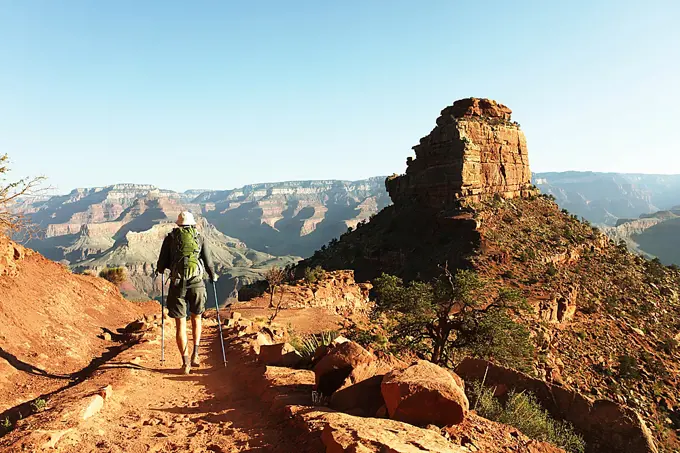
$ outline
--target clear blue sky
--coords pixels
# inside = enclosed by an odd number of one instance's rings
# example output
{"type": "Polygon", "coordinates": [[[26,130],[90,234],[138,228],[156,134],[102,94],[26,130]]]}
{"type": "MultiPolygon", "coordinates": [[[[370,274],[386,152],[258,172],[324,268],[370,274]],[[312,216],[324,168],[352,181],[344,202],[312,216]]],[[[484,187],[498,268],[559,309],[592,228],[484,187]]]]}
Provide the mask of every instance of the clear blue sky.
{"type": "Polygon", "coordinates": [[[301,179],[355,179],[403,171],[410,147],[431,130],[441,109],[462,97],[490,97],[510,106],[527,135],[533,171],[584,170],[680,174],[680,1],[541,1],[252,0],[232,1],[59,1],[5,0],[0,3],[0,149],[13,159],[14,176],[45,174],[60,193],[78,187],[126,182],[149,183],[172,189],[234,187],[249,183],[301,179]]]}

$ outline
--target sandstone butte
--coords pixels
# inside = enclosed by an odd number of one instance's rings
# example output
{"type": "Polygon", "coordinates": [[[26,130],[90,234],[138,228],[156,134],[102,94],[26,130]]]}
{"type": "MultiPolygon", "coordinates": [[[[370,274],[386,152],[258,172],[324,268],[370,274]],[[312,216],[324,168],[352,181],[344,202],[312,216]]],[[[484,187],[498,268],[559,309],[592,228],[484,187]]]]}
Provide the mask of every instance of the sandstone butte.
{"type": "Polygon", "coordinates": [[[436,208],[467,201],[474,202],[497,195],[507,199],[533,194],[526,139],[518,124],[511,121],[511,110],[504,105],[488,99],[467,98],[458,101],[443,110],[436,122],[436,127],[413,148],[417,158],[408,158],[406,174],[386,179],[386,187],[393,202],[398,205],[415,201],[436,208]]]}

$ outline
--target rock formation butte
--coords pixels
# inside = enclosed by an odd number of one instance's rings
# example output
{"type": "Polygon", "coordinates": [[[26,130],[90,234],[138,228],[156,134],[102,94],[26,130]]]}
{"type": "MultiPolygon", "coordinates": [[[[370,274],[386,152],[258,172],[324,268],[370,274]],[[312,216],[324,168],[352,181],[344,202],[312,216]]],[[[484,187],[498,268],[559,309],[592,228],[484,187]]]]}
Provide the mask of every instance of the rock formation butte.
{"type": "Polygon", "coordinates": [[[408,158],[406,174],[387,178],[386,187],[396,206],[414,201],[436,208],[459,204],[463,201],[475,202],[497,195],[508,199],[533,194],[526,141],[518,123],[511,121],[511,110],[507,107],[489,99],[467,98],[458,101],[443,110],[433,131],[420,140],[420,144],[413,147],[417,158],[408,158]]]}

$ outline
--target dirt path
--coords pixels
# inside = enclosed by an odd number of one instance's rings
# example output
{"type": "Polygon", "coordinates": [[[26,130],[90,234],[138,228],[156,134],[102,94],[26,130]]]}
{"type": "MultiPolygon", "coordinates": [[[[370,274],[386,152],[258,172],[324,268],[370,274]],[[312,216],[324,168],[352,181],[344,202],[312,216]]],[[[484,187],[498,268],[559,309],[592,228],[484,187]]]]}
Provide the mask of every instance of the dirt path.
{"type": "Polygon", "coordinates": [[[139,351],[140,357],[131,363],[114,360],[101,368],[133,368],[131,382],[124,383],[98,415],[82,425],[77,435],[60,443],[58,449],[65,452],[107,451],[114,452],[240,452],[244,451],[267,452],[305,452],[305,448],[296,439],[295,431],[250,395],[232,379],[233,370],[239,363],[232,363],[225,369],[222,364],[217,327],[213,321],[206,319],[201,350],[204,364],[188,376],[179,374],[180,356],[175,345],[173,331],[166,335],[166,368],[159,368],[159,344],[151,344],[139,351]]]}

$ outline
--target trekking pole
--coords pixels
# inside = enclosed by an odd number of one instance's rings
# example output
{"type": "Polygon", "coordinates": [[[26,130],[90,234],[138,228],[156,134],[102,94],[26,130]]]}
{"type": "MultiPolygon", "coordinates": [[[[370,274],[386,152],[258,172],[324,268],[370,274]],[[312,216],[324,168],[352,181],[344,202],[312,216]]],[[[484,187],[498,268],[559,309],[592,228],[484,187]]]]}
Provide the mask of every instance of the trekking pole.
{"type": "Polygon", "coordinates": [[[164,272],[161,276],[161,280],[162,284],[161,289],[161,325],[162,329],[161,342],[161,366],[164,366],[165,361],[164,350],[164,322],[165,318],[164,307],[165,309],[164,302],[164,272]]]}
{"type": "Polygon", "coordinates": [[[227,365],[224,343],[222,328],[219,312],[219,308],[218,299],[217,295],[215,281],[212,282],[214,292],[215,302],[217,315],[217,319],[219,328],[219,334],[222,352],[224,366],[226,367],[227,365]]]}

